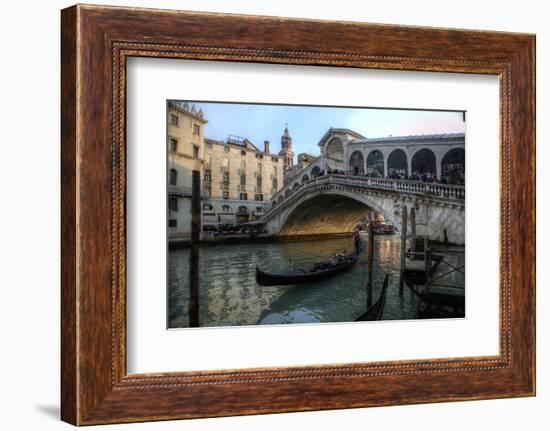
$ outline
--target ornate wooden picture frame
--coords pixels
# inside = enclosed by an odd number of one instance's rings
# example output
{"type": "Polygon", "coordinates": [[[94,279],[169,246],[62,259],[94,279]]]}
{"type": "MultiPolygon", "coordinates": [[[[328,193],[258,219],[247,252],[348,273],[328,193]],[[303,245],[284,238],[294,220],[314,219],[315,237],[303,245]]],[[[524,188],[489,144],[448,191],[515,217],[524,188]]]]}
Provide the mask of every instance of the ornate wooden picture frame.
{"type": "Polygon", "coordinates": [[[62,53],[62,152],[62,323],[61,416],[64,421],[78,425],[330,409],[525,396],[535,395],[535,35],[262,17],[77,5],[62,11],[61,45],[62,53]],[[144,374],[126,373],[126,239],[125,235],[126,149],[126,60],[132,56],[300,65],[326,65],[358,68],[490,74],[500,77],[500,152],[501,156],[500,235],[500,354],[494,356],[274,368],[144,374]],[[522,213],[521,224],[515,219],[522,213]]]}

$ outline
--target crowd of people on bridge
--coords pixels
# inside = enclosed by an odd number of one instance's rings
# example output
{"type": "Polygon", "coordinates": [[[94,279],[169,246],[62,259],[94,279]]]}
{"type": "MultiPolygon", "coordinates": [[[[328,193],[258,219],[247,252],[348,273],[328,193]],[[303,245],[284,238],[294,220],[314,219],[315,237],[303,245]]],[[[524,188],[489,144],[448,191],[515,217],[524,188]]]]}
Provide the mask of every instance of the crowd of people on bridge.
{"type": "MultiPolygon", "coordinates": [[[[464,186],[465,182],[464,172],[459,172],[455,171],[448,175],[443,175],[438,179],[436,172],[424,172],[420,173],[415,171],[410,175],[405,175],[404,171],[395,170],[389,175],[383,176],[377,169],[371,169],[364,174],[358,174],[353,171],[348,171],[333,169],[327,169],[326,174],[331,175],[342,175],[361,176],[374,178],[406,180],[433,183],[455,185],[459,185],[464,186]]],[[[318,176],[324,176],[326,171],[321,171],[318,176]]]]}

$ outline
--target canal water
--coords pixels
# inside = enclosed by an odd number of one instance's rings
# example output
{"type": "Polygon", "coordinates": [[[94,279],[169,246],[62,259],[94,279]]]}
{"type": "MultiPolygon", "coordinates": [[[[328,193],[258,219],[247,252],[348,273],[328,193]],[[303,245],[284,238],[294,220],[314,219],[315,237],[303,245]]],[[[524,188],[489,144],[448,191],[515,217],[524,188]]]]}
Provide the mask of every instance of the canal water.
{"type": "MultiPolygon", "coordinates": [[[[260,286],[255,281],[255,266],[271,271],[283,271],[293,268],[308,268],[316,262],[325,261],[333,254],[353,251],[352,239],[346,238],[293,242],[281,242],[262,244],[220,245],[200,247],[200,327],[269,324],[351,322],[366,310],[367,257],[364,252],[352,270],[319,282],[293,286],[260,286]]],[[[400,236],[375,236],[374,246],[375,254],[373,269],[373,303],[379,298],[385,274],[390,274],[383,320],[417,319],[421,317],[419,313],[420,300],[413,291],[405,286],[403,295],[399,296],[400,236]]],[[[189,269],[189,248],[169,251],[168,313],[168,324],[170,328],[188,327],[189,269]]]]}

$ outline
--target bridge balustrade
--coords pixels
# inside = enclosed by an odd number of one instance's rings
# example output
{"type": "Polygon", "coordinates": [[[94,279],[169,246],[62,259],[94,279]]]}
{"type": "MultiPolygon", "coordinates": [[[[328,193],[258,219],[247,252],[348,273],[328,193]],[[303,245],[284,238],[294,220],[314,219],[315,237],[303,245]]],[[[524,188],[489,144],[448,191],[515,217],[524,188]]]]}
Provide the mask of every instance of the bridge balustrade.
{"type": "Polygon", "coordinates": [[[435,197],[441,197],[461,200],[465,199],[465,186],[407,180],[391,179],[360,176],[328,174],[321,177],[314,177],[292,189],[293,184],[289,184],[272,197],[272,200],[277,200],[281,195],[284,196],[288,189],[290,193],[282,202],[268,211],[264,217],[275,211],[280,209],[281,205],[295,200],[299,198],[300,193],[303,189],[326,184],[337,184],[376,189],[393,191],[405,193],[423,194],[435,197]]]}

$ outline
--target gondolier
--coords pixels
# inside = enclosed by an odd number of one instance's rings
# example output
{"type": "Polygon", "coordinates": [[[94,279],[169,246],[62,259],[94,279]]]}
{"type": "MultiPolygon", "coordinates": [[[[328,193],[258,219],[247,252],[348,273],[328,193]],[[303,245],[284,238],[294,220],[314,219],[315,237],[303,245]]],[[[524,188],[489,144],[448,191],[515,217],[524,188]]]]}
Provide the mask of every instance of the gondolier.
{"type": "Polygon", "coordinates": [[[306,270],[302,268],[293,271],[277,273],[264,271],[257,266],[256,269],[256,280],[258,284],[265,286],[281,285],[302,284],[319,281],[339,274],[352,268],[357,261],[362,250],[361,248],[357,252],[349,255],[343,254],[337,255],[325,262],[316,263],[312,268],[306,270]]]}

